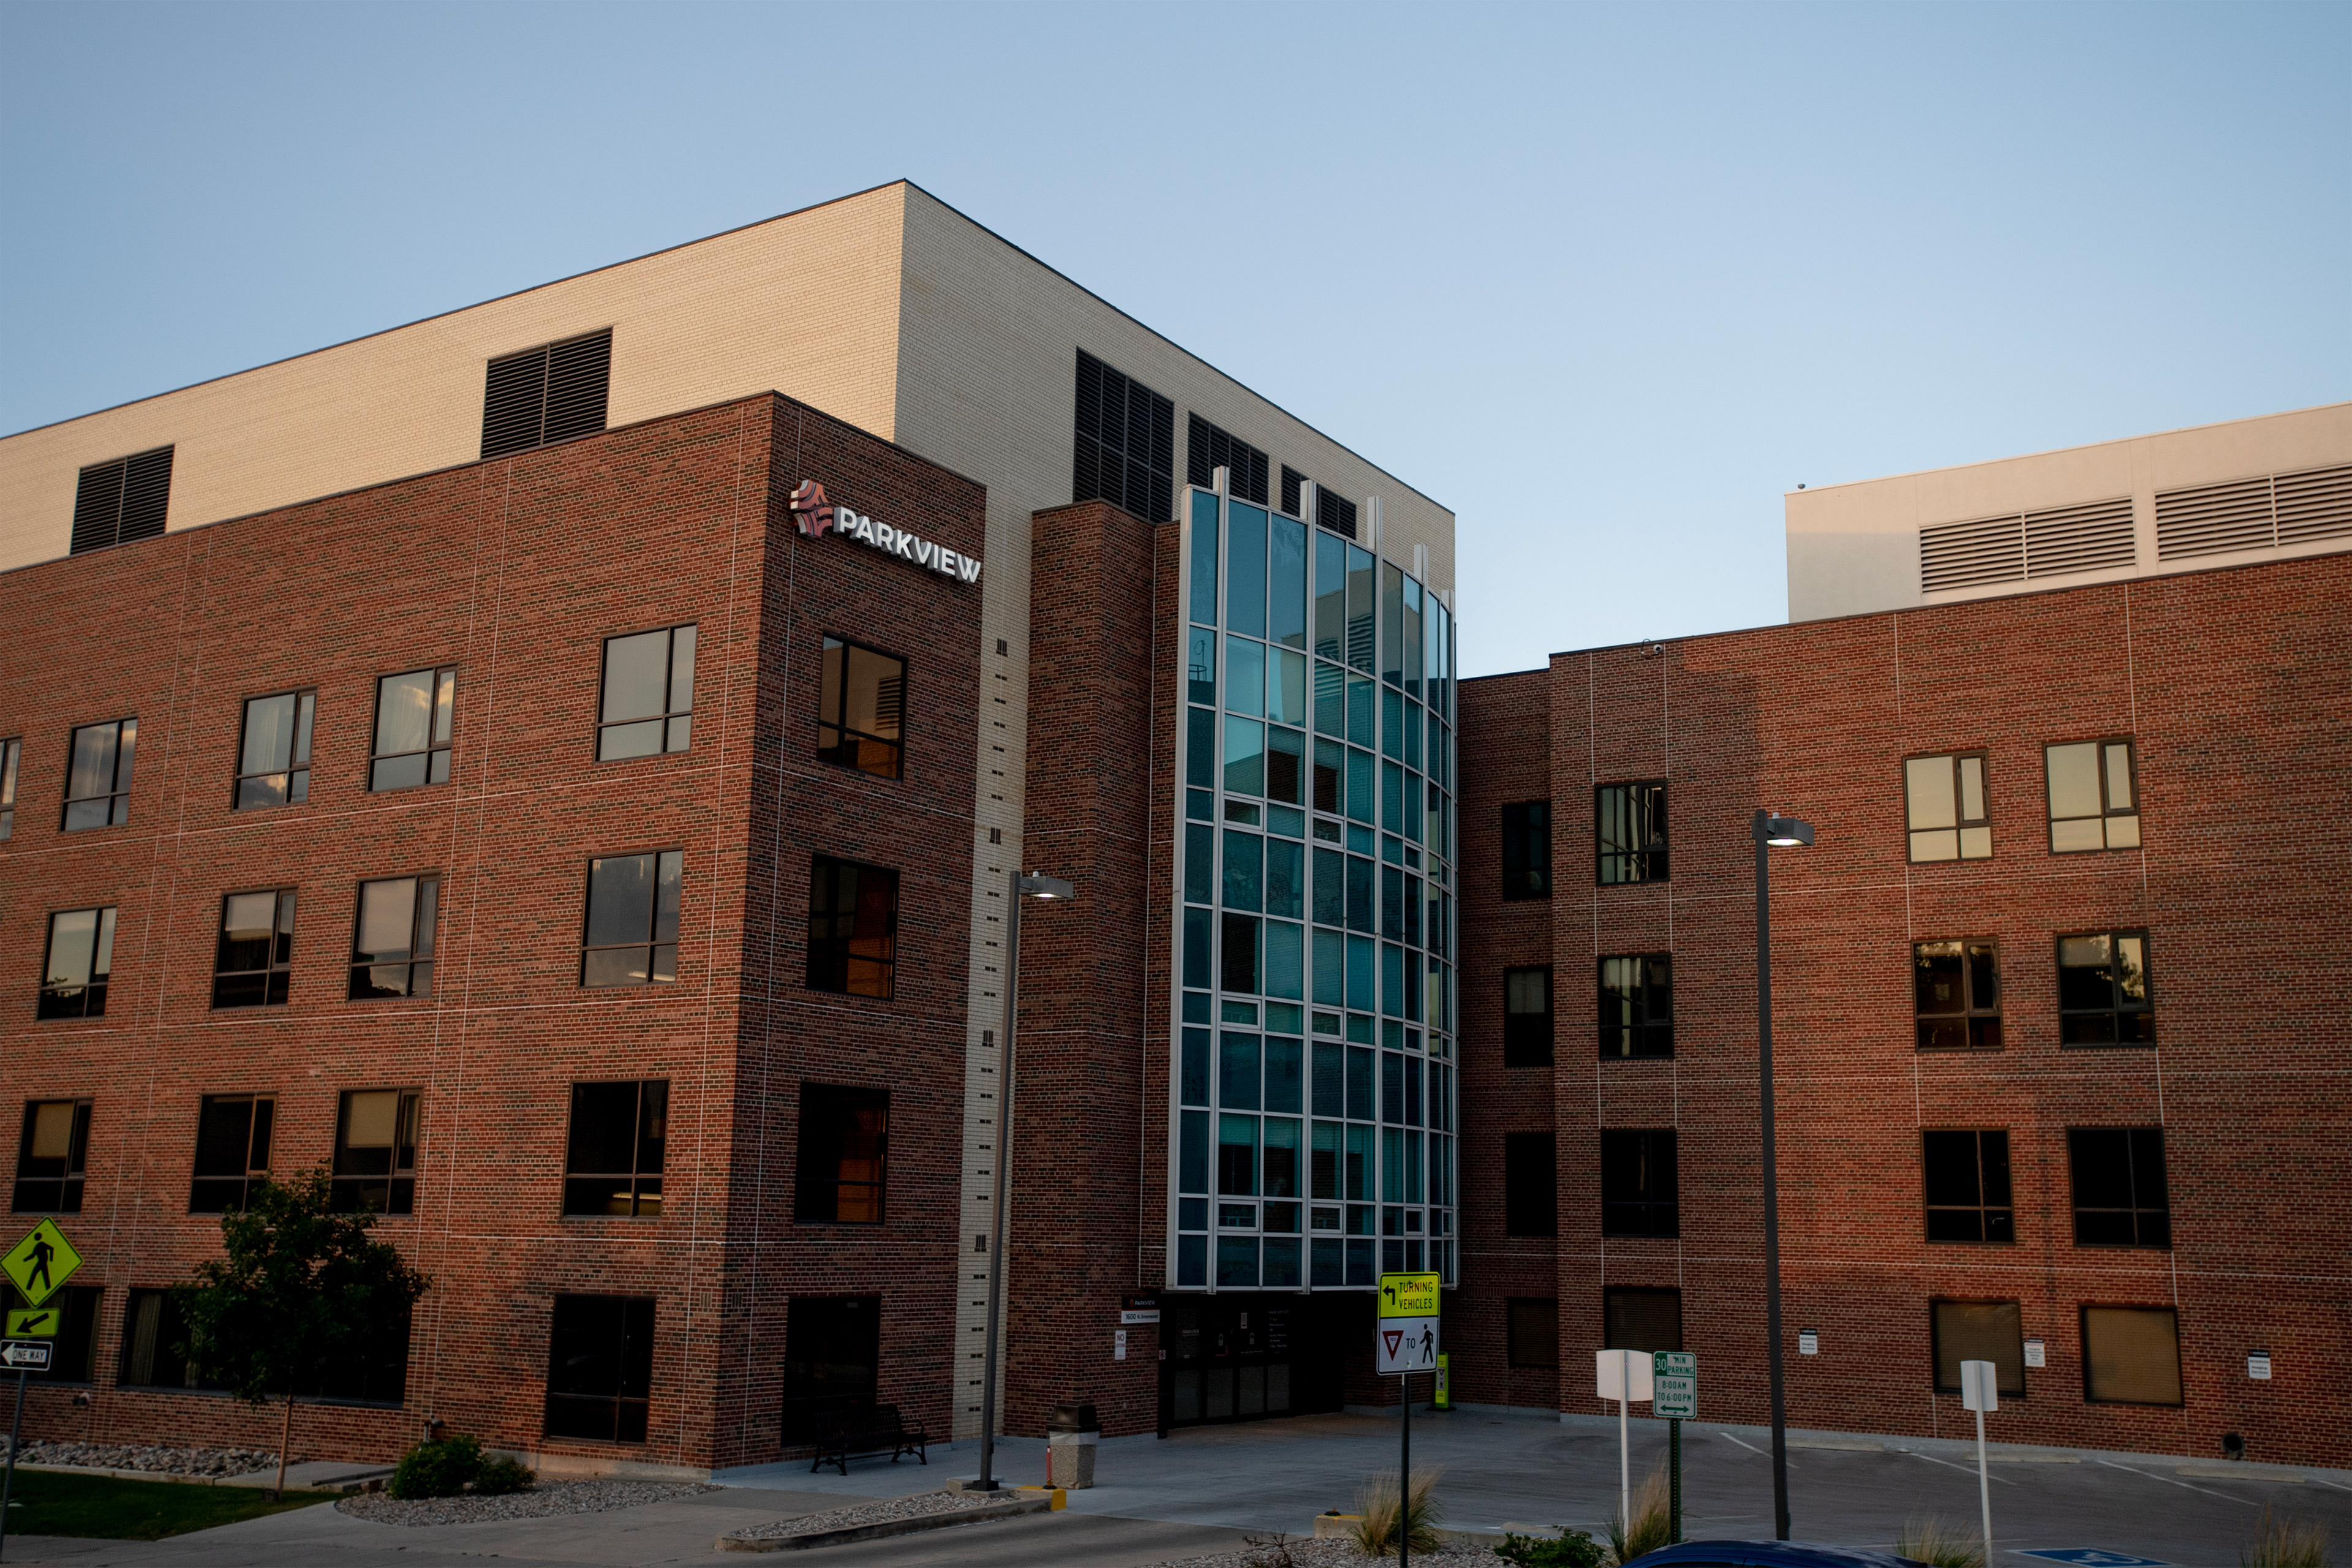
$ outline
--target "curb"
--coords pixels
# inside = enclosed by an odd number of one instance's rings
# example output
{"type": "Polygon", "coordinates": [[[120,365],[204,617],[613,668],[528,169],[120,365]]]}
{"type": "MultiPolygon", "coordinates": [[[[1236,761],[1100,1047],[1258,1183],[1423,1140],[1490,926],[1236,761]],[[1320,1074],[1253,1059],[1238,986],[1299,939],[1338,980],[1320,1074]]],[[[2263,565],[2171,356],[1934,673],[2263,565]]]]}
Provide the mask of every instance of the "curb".
{"type": "Polygon", "coordinates": [[[939,1528],[982,1522],[1051,1511],[1055,1504],[1049,1495],[986,1504],[975,1509],[915,1517],[782,1537],[748,1537],[740,1533],[722,1534],[716,1538],[715,1549],[723,1552],[755,1552],[809,1550],[908,1534],[939,1528]]]}
{"type": "MultiPolygon", "coordinates": [[[[237,1486],[247,1489],[268,1490],[266,1483],[257,1486],[254,1478],[268,1472],[249,1472],[237,1476],[221,1477],[145,1470],[28,1462],[21,1462],[15,1468],[21,1472],[35,1472],[104,1479],[214,1487],[237,1486]]],[[[393,1472],[388,1466],[383,1469],[334,1481],[306,1484],[289,1482],[288,1493],[309,1491],[342,1495],[370,1490],[372,1482],[378,1486],[393,1472]]]]}

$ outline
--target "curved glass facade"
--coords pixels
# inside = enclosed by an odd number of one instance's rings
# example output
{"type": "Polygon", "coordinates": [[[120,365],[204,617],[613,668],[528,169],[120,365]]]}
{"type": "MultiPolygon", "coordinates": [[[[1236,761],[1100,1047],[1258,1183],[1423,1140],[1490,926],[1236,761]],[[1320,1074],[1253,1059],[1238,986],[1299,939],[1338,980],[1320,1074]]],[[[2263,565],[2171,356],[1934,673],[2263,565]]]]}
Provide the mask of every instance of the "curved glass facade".
{"type": "Polygon", "coordinates": [[[1182,638],[1185,668],[1180,772],[1169,1284],[1176,1289],[1371,1289],[1382,1270],[1435,1270],[1454,1283],[1454,989],[1453,623],[1449,612],[1410,574],[1344,537],[1197,487],[1184,495],[1182,638]]]}

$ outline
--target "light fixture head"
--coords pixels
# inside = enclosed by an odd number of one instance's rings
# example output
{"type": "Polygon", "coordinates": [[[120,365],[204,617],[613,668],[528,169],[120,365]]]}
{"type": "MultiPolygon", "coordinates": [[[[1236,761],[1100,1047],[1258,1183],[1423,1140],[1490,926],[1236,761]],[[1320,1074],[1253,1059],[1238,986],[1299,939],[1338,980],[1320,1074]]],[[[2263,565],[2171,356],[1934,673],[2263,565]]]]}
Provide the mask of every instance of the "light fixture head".
{"type": "Polygon", "coordinates": [[[1810,847],[1814,843],[1815,830],[1812,825],[1801,819],[1774,816],[1767,818],[1764,826],[1764,840],[1771,847],[1810,847]]]}
{"type": "Polygon", "coordinates": [[[1022,895],[1045,900],[1064,900],[1073,898],[1075,889],[1072,883],[1066,880],[1033,872],[1022,874],[1017,885],[1018,890],[1022,895]]]}

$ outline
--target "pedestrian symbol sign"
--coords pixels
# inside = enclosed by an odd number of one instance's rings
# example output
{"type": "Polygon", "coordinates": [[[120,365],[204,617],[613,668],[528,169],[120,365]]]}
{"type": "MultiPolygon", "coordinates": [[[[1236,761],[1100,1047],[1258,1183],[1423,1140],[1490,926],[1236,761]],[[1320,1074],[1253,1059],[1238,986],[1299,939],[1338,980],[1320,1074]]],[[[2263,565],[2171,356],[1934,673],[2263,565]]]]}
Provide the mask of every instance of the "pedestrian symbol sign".
{"type": "Polygon", "coordinates": [[[5,1336],[8,1339],[54,1338],[58,1335],[61,1314],[56,1308],[43,1307],[27,1310],[11,1310],[6,1312],[5,1336]]]}
{"type": "Polygon", "coordinates": [[[38,1308],[81,1266],[81,1258],[53,1222],[45,1218],[0,1260],[0,1267],[27,1304],[38,1308]]]}
{"type": "Polygon", "coordinates": [[[1376,1373],[1380,1374],[1398,1374],[1436,1371],[1438,1352],[1438,1319],[1433,1317],[1381,1320],[1378,1325],[1376,1373]]]}

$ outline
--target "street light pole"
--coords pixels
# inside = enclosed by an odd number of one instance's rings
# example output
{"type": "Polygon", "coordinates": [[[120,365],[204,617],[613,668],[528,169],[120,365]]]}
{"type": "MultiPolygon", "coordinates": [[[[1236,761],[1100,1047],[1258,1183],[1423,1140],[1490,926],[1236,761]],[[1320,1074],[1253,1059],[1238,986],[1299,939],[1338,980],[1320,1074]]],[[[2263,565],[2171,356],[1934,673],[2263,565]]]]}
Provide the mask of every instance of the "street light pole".
{"type": "Polygon", "coordinates": [[[1752,827],[1755,863],[1759,1046],[1768,1352],[1776,1540],[1790,1538],[1786,1450],[1786,1428],[1771,1023],[1768,847],[1811,846],[1814,834],[1811,825],[1759,808],[1754,815],[1752,827]]]}
{"type": "Polygon", "coordinates": [[[1013,1098],[1013,1082],[1017,1008],[1022,900],[1027,895],[1049,900],[1071,898],[1075,889],[1066,880],[1017,870],[1011,872],[1003,1040],[999,1067],[999,1110],[989,1256],[989,1287],[984,1340],[983,1397],[979,1479],[968,1489],[985,1491],[1000,1489],[992,1470],[999,1337],[1003,1284],[1013,1098]]]}

